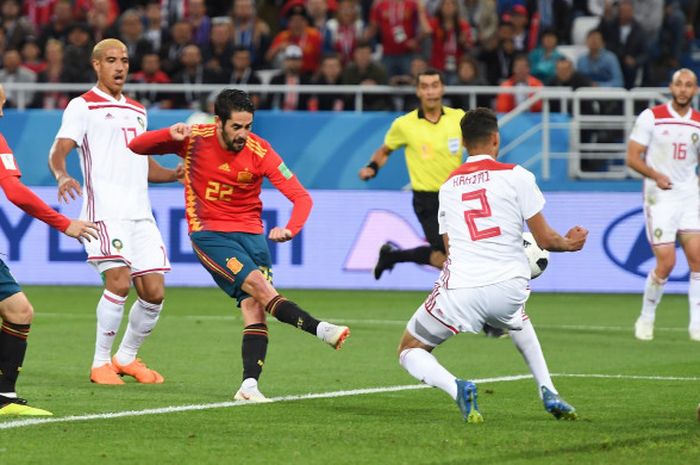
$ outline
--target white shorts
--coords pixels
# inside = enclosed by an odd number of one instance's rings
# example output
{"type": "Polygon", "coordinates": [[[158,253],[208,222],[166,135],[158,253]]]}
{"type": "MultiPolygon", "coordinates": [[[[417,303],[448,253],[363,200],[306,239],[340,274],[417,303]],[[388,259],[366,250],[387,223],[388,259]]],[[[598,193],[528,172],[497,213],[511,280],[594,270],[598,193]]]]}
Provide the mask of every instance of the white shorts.
{"type": "Polygon", "coordinates": [[[427,345],[435,347],[453,335],[461,332],[480,333],[485,323],[500,329],[521,330],[523,322],[528,318],[524,310],[524,305],[530,295],[529,282],[526,278],[514,278],[509,280],[487,286],[470,288],[446,289],[437,285],[427,299],[416,311],[407,324],[407,330],[417,339],[427,345]]]}
{"type": "Polygon", "coordinates": [[[129,267],[133,277],[151,273],[164,273],[171,270],[170,264],[161,235],[153,219],[142,219],[140,220],[106,220],[97,222],[100,229],[98,234],[99,240],[83,241],[88,257],[87,261],[91,264],[101,273],[113,268],[125,266],[129,267]]]}
{"type": "Polygon", "coordinates": [[[696,194],[681,200],[665,200],[654,203],[646,202],[644,206],[646,233],[649,242],[652,246],[669,245],[675,244],[678,234],[700,234],[700,200],[696,194]]]}

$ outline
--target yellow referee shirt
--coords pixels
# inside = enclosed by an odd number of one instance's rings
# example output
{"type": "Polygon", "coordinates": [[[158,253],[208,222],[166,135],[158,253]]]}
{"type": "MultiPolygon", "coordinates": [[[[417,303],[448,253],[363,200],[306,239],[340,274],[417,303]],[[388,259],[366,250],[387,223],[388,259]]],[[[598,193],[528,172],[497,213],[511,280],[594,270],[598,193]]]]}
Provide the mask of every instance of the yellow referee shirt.
{"type": "Polygon", "coordinates": [[[443,107],[441,117],[437,123],[432,123],[425,118],[421,109],[418,109],[399,117],[393,122],[385,137],[384,145],[392,151],[404,146],[407,166],[412,188],[415,191],[437,192],[448,177],[463,161],[462,138],[461,134],[460,121],[465,113],[463,110],[443,107]]]}

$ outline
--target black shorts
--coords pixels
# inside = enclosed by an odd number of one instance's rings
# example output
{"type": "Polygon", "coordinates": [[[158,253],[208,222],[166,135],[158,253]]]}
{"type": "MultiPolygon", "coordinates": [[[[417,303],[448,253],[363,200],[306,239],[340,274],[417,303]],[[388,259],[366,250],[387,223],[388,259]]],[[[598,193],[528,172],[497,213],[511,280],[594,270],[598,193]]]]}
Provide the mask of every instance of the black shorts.
{"type": "Polygon", "coordinates": [[[413,207],[417,217],[423,229],[426,239],[429,243],[432,250],[439,251],[445,253],[444,241],[439,233],[438,217],[439,203],[439,192],[413,191],[413,207]]]}

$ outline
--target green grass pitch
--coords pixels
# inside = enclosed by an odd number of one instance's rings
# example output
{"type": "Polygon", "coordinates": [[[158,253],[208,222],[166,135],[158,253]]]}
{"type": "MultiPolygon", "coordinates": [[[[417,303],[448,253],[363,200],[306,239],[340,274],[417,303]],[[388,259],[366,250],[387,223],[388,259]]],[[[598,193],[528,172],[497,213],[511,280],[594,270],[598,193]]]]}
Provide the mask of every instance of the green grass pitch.
{"type": "MultiPolygon", "coordinates": [[[[480,406],[486,422],[480,425],[465,425],[454,402],[437,389],[413,389],[314,399],[285,400],[265,405],[223,406],[203,410],[156,413],[142,412],[147,409],[230,402],[240,382],[241,318],[231,302],[216,289],[169,289],[163,317],[139,355],[167,378],[163,385],[147,386],[128,380],[126,386],[96,386],[87,381],[94,341],[94,308],[101,289],[73,287],[26,287],[26,292],[37,309],[19,392],[37,406],[53,411],[58,422],[11,427],[18,419],[0,419],[0,465],[47,464],[285,464],[700,464],[700,425],[695,416],[700,397],[700,343],[690,341],[686,330],[688,315],[686,296],[666,295],[658,311],[656,339],[648,343],[636,341],[631,331],[640,303],[640,295],[533,294],[527,307],[543,346],[555,383],[563,396],[579,410],[580,422],[558,422],[543,410],[532,379],[480,383],[480,406]],[[138,411],[142,414],[66,422],[67,416],[138,411]]],[[[268,357],[260,386],[268,398],[417,384],[397,363],[396,346],[408,318],[426,295],[422,292],[294,291],[285,294],[320,318],[349,323],[353,333],[343,349],[336,352],[313,337],[286,325],[271,323],[268,357]]],[[[464,335],[451,339],[434,353],[457,376],[481,380],[529,373],[510,340],[464,335]]]]}

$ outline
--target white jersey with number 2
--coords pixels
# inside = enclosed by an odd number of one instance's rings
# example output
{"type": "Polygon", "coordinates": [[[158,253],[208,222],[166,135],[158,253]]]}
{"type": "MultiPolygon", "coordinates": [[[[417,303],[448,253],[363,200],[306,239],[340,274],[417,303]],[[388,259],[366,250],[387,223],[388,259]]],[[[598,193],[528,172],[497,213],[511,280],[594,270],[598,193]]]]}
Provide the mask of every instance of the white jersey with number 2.
{"type": "Polygon", "coordinates": [[[94,86],[90,91],[71,100],[63,114],[62,123],[56,137],[70,139],[77,144],[84,181],[83,192],[84,200],[80,218],[92,221],[153,219],[148,192],[148,157],[136,155],[128,148],[128,144],[132,139],[146,130],[147,122],[146,110],[141,104],[122,95],[121,99],[117,100],[94,86]]]}
{"type": "Polygon", "coordinates": [[[645,178],[645,195],[659,196],[659,200],[698,195],[698,179],[697,172],[698,156],[700,152],[700,113],[692,108],[682,117],[674,110],[670,102],[665,104],[644,110],[638,117],[629,139],[647,147],[645,159],[647,165],[670,178],[672,188],[665,191],[658,188],[653,180],[645,178]]]}
{"type": "Polygon", "coordinates": [[[522,242],[523,223],[541,211],[545,203],[544,197],[536,184],[534,175],[527,170],[517,165],[498,162],[488,155],[474,155],[468,157],[467,162],[452,173],[450,177],[441,187],[439,193],[439,219],[440,234],[447,234],[449,239],[449,257],[440,279],[443,287],[450,289],[485,286],[518,277],[530,279],[530,270],[522,242]]]}

